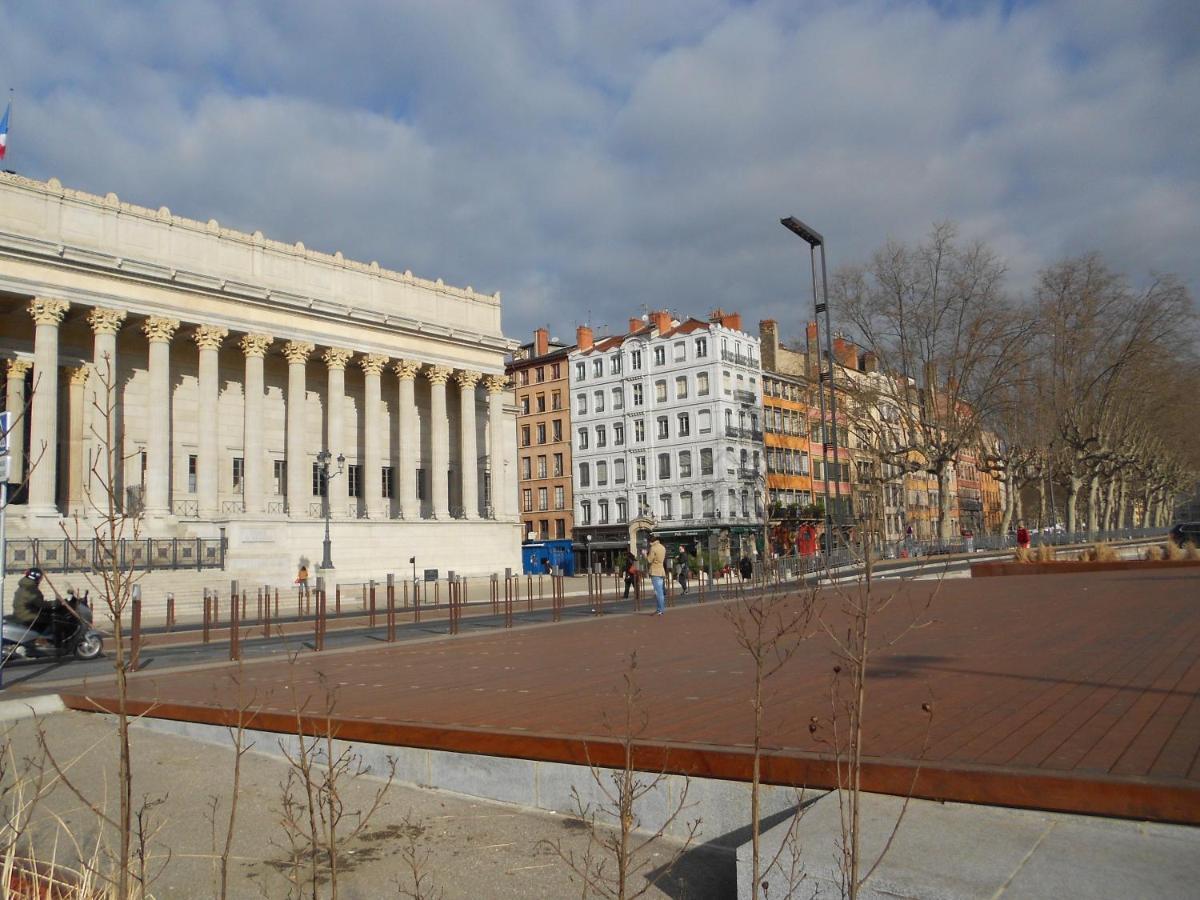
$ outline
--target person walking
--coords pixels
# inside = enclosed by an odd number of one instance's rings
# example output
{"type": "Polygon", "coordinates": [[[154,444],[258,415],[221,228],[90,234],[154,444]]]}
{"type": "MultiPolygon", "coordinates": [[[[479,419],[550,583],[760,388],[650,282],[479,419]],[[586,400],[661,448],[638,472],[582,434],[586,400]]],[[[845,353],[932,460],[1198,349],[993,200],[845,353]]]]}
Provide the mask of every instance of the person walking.
{"type": "Polygon", "coordinates": [[[636,559],[631,551],[627,551],[625,557],[623,566],[624,580],[624,599],[628,600],[631,587],[636,590],[637,582],[639,575],[636,559]]]}
{"type": "Polygon", "coordinates": [[[309,597],[309,574],[307,565],[305,560],[301,560],[299,566],[295,584],[298,588],[298,593],[300,597],[307,601],[309,597]]]}
{"type": "Polygon", "coordinates": [[[666,550],[657,535],[652,535],[647,559],[648,559],[649,572],[656,598],[656,615],[663,615],[665,608],[664,582],[666,575],[665,563],[666,557],[666,550]]]}
{"type": "Polygon", "coordinates": [[[1023,522],[1022,522],[1017,530],[1016,537],[1019,549],[1028,550],[1030,547],[1031,539],[1030,532],[1023,522]]]}
{"type": "Polygon", "coordinates": [[[688,584],[690,572],[689,556],[686,548],[681,548],[677,569],[677,580],[681,590],[681,596],[686,594],[688,590],[688,584]]]}

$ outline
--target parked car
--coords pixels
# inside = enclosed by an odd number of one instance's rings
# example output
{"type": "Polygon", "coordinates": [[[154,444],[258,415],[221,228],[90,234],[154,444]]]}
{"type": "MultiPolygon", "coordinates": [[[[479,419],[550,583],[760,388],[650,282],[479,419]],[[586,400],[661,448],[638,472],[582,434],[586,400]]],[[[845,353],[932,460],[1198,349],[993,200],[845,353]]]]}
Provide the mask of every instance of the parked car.
{"type": "Polygon", "coordinates": [[[1189,542],[1195,546],[1200,547],[1200,522],[1190,522],[1188,523],[1178,523],[1171,528],[1170,533],[1170,538],[1177,546],[1182,547],[1189,542]]]}

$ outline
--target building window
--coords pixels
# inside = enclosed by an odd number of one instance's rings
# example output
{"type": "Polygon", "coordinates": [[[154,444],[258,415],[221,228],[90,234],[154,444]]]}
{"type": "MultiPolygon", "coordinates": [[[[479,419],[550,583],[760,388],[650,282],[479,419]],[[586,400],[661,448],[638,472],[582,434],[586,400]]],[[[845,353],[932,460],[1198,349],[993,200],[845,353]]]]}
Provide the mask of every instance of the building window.
{"type": "Polygon", "coordinates": [[[541,445],[546,443],[546,428],[545,423],[537,423],[537,443],[541,445]]]}
{"type": "Polygon", "coordinates": [[[658,416],[656,420],[657,428],[657,439],[665,439],[669,437],[669,416],[658,416]]]}
{"type": "Polygon", "coordinates": [[[578,438],[578,445],[579,449],[588,449],[588,429],[584,427],[585,428],[579,428],[577,432],[578,438]]]}
{"type": "Polygon", "coordinates": [[[197,465],[198,457],[194,454],[190,454],[188,458],[187,468],[188,482],[187,492],[194,494],[197,490],[197,465]]]}
{"type": "Polygon", "coordinates": [[[686,360],[686,341],[680,341],[673,344],[673,360],[677,362],[686,360]]]}
{"type": "Polygon", "coordinates": [[[698,358],[707,358],[707,337],[699,337],[695,339],[695,356],[698,358]]]}
{"type": "Polygon", "coordinates": [[[422,468],[417,468],[415,477],[416,481],[416,485],[417,497],[419,501],[424,501],[427,499],[426,478],[426,471],[422,468]]]}
{"type": "Polygon", "coordinates": [[[535,371],[535,378],[536,382],[540,383],[544,382],[545,378],[545,370],[544,366],[538,366],[535,371]]]}
{"type": "Polygon", "coordinates": [[[347,465],[348,491],[348,497],[358,498],[363,496],[361,479],[362,477],[362,469],[361,465],[347,465]]]}
{"type": "Polygon", "coordinates": [[[724,395],[729,397],[732,393],[732,387],[733,381],[731,372],[725,369],[722,373],[722,382],[724,395]]]}
{"type": "Polygon", "coordinates": [[[598,461],[596,464],[596,483],[597,487],[607,486],[608,480],[607,465],[607,461],[598,461]]]}
{"type": "Polygon", "coordinates": [[[634,423],[634,439],[635,443],[641,443],[645,442],[645,424],[644,420],[639,418],[634,423]]]}
{"type": "Polygon", "coordinates": [[[672,498],[670,494],[661,494],[659,500],[660,518],[664,520],[672,520],[672,498]]]}
{"type": "Polygon", "coordinates": [[[541,413],[546,411],[546,395],[543,393],[538,393],[536,400],[536,408],[537,412],[541,413]]]}
{"type": "Polygon", "coordinates": [[[692,472],[691,451],[681,451],[679,454],[679,477],[682,479],[692,477],[692,472]]]}
{"type": "Polygon", "coordinates": [[[641,350],[633,350],[630,355],[631,357],[631,370],[637,371],[642,369],[642,354],[641,350]]]}
{"type": "Polygon", "coordinates": [[[539,536],[541,540],[547,540],[549,537],[549,521],[544,519],[539,521],[539,536]]]}
{"type": "Polygon", "coordinates": [[[635,480],[638,482],[645,482],[647,477],[647,471],[646,456],[640,455],[635,458],[635,480]]]}
{"type": "Polygon", "coordinates": [[[275,496],[285,496],[287,492],[287,467],[286,460],[273,460],[273,484],[275,496]]]}
{"type": "Polygon", "coordinates": [[[659,346],[654,348],[654,362],[656,367],[664,366],[666,362],[666,350],[664,346],[659,346]]]}
{"type": "Polygon", "coordinates": [[[556,380],[561,377],[561,363],[554,363],[551,367],[551,378],[556,380]]]}
{"type": "Polygon", "coordinates": [[[556,510],[561,510],[565,508],[565,491],[563,486],[559,485],[554,487],[554,502],[556,510]]]}
{"type": "Polygon", "coordinates": [[[712,418],[710,410],[701,410],[698,414],[698,429],[700,434],[709,434],[712,430],[712,418]]]}
{"type": "Polygon", "coordinates": [[[527,456],[521,458],[520,464],[521,466],[521,476],[522,480],[528,480],[532,478],[531,469],[531,458],[527,456]]]}
{"type": "Polygon", "coordinates": [[[632,385],[632,405],[635,407],[639,407],[643,405],[644,401],[644,394],[643,385],[640,383],[636,383],[632,385]]]}
{"type": "Polygon", "coordinates": [[[678,376],[675,380],[675,385],[676,399],[686,399],[688,396],[688,381],[686,376],[678,376]]]}
{"type": "Polygon", "coordinates": [[[565,539],[565,519],[560,518],[555,520],[555,539],[565,539]]]}
{"type": "Polygon", "coordinates": [[[612,410],[620,410],[624,408],[623,395],[623,390],[619,387],[614,387],[612,390],[612,410]]]}
{"type": "Polygon", "coordinates": [[[581,513],[580,518],[582,526],[591,524],[591,502],[587,500],[582,500],[580,503],[580,509],[581,513]]]}
{"type": "Polygon", "coordinates": [[[526,395],[521,398],[521,415],[527,415],[530,413],[530,399],[528,395],[526,395]]]}
{"type": "Polygon", "coordinates": [[[605,408],[605,404],[604,400],[605,396],[604,391],[601,390],[594,393],[594,411],[598,413],[603,412],[605,408]]]}
{"type": "Polygon", "coordinates": [[[594,360],[593,365],[593,373],[595,377],[602,377],[604,373],[603,358],[594,360]]]}
{"type": "Polygon", "coordinates": [[[521,446],[530,446],[530,438],[531,430],[529,425],[523,425],[521,428],[521,446]]]}
{"type": "Polygon", "coordinates": [[[544,454],[537,457],[537,478],[547,478],[547,458],[544,454]]]}
{"type": "Polygon", "coordinates": [[[620,374],[622,370],[622,362],[620,353],[619,352],[610,356],[610,374],[620,374]]]}
{"type": "Polygon", "coordinates": [[[600,499],[597,504],[597,524],[607,524],[609,517],[609,502],[605,499],[600,499]]]}
{"type": "Polygon", "coordinates": [[[583,415],[587,413],[588,407],[587,394],[581,393],[576,396],[576,414],[583,415]]]}
{"type": "Polygon", "coordinates": [[[583,361],[576,363],[576,379],[583,382],[586,378],[586,365],[583,361]]]}
{"type": "Polygon", "coordinates": [[[237,492],[243,490],[244,459],[239,457],[232,458],[232,485],[233,491],[237,492]]]}
{"type": "Polygon", "coordinates": [[[540,487],[538,490],[538,507],[539,511],[544,511],[548,509],[548,488],[544,487],[540,487]]]}
{"type": "Polygon", "coordinates": [[[551,405],[551,409],[555,411],[562,409],[561,391],[555,390],[552,394],[551,405]]]}
{"type": "Polygon", "coordinates": [[[729,518],[736,518],[737,514],[737,494],[735,490],[731,489],[728,492],[728,505],[727,514],[729,518]]]}
{"type": "Polygon", "coordinates": [[[623,423],[618,422],[613,424],[614,440],[614,446],[620,446],[624,445],[624,427],[623,423]]]}
{"type": "Polygon", "coordinates": [[[624,459],[619,458],[614,461],[614,484],[624,484],[625,482],[626,471],[624,459]]]}
{"type": "Polygon", "coordinates": [[[312,465],[312,496],[323,497],[327,496],[327,480],[320,465],[314,462],[312,465]]]}
{"type": "Polygon", "coordinates": [[[596,426],[596,442],[595,446],[598,448],[607,446],[606,432],[606,428],[603,424],[596,426]]]}
{"type": "Polygon", "coordinates": [[[663,404],[667,402],[667,384],[666,380],[659,380],[655,382],[655,393],[656,403],[663,404]]]}
{"type": "Polygon", "coordinates": [[[553,475],[556,477],[562,477],[564,470],[564,455],[561,453],[555,453],[553,457],[553,475]]]}
{"type": "Polygon", "coordinates": [[[533,507],[532,493],[532,489],[526,488],[522,492],[523,511],[527,512],[532,511],[533,507]]]}
{"type": "Polygon", "coordinates": [[[671,455],[668,453],[660,453],[657,458],[658,460],[658,478],[661,480],[669,480],[671,476],[671,455]]]}
{"type": "Polygon", "coordinates": [[[642,492],[637,494],[638,512],[638,516],[644,516],[649,514],[650,510],[647,493],[642,492]]]}
{"type": "Polygon", "coordinates": [[[743,490],[741,494],[741,515],[744,517],[749,517],[749,498],[748,491],[743,490]]]}
{"type": "Polygon", "coordinates": [[[697,374],[697,394],[701,397],[708,396],[710,391],[710,381],[708,372],[702,372],[697,374]]]}
{"type": "Polygon", "coordinates": [[[382,467],[382,496],[386,499],[390,499],[394,497],[394,467],[382,467]]]}
{"type": "Polygon", "coordinates": [[[706,490],[702,492],[702,515],[705,517],[712,517],[716,515],[715,498],[715,492],[711,490],[706,490]]]}
{"type": "Polygon", "coordinates": [[[680,515],[682,519],[691,519],[694,517],[693,500],[693,495],[689,492],[685,492],[680,495],[680,515]]]}
{"type": "Polygon", "coordinates": [[[555,419],[552,423],[552,440],[555,442],[559,442],[563,440],[562,431],[562,419],[555,419]]]}
{"type": "Polygon", "coordinates": [[[626,498],[617,498],[616,502],[617,520],[618,523],[625,523],[628,518],[628,504],[626,498]]]}
{"type": "Polygon", "coordinates": [[[714,474],[713,457],[713,452],[711,448],[702,448],[700,451],[700,472],[701,476],[710,476],[714,474]]]}
{"type": "Polygon", "coordinates": [[[677,432],[678,436],[683,437],[690,435],[690,419],[688,413],[679,413],[677,417],[678,423],[678,427],[677,432]]]}

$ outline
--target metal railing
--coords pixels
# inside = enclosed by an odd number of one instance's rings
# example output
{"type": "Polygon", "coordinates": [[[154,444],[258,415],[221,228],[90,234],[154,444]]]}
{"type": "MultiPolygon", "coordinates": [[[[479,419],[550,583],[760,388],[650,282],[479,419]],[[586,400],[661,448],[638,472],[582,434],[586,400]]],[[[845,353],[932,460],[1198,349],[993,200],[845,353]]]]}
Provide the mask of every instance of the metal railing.
{"type": "Polygon", "coordinates": [[[266,513],[271,514],[281,515],[287,513],[287,502],[285,498],[280,500],[273,500],[268,502],[266,508],[266,513]]]}
{"type": "Polygon", "coordinates": [[[225,564],[225,545],[220,538],[123,539],[113,542],[95,539],[17,539],[7,539],[5,550],[5,566],[7,571],[20,571],[34,565],[51,572],[89,571],[117,564],[123,569],[223,569],[225,564]]]}
{"type": "Polygon", "coordinates": [[[245,505],[243,500],[227,500],[222,502],[220,511],[224,514],[243,514],[245,511],[245,505]]]}
{"type": "Polygon", "coordinates": [[[172,503],[172,512],[176,517],[183,518],[199,518],[198,501],[187,499],[182,500],[174,500],[172,503]]]}

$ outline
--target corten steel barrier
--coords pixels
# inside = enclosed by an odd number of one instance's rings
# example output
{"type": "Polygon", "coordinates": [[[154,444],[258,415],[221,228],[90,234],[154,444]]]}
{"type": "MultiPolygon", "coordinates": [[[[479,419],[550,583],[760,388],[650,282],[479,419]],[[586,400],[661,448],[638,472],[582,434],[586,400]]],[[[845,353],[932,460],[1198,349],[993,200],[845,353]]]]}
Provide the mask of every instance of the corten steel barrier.
{"type": "Polygon", "coordinates": [[[203,606],[202,642],[207,645],[210,641],[211,601],[208,589],[204,589],[203,606]]]}
{"type": "Polygon", "coordinates": [[[263,612],[263,589],[261,586],[257,588],[256,595],[256,622],[261,624],[263,612]]]}
{"type": "Polygon", "coordinates": [[[564,576],[560,575],[552,576],[552,621],[557,622],[561,621],[561,615],[564,602],[564,576]]]}
{"type": "Polygon", "coordinates": [[[240,620],[244,621],[247,617],[247,593],[245,589],[242,589],[241,594],[241,601],[240,620]]]}
{"type": "Polygon", "coordinates": [[[341,584],[335,584],[335,617],[340,617],[341,613],[341,584]]]}
{"type": "Polygon", "coordinates": [[[271,622],[272,618],[271,601],[271,589],[267,586],[264,590],[265,598],[265,603],[263,609],[263,614],[261,621],[263,628],[263,638],[269,638],[271,634],[271,622]]]}
{"type": "MultiPolygon", "coordinates": [[[[538,575],[538,603],[544,603],[544,582],[543,584],[544,575],[540,572],[538,575]]],[[[530,607],[530,611],[532,611],[533,605],[531,600],[530,607]]]]}
{"type": "Polygon", "coordinates": [[[489,578],[489,598],[491,606],[491,611],[493,615],[499,615],[499,575],[496,573],[492,573],[489,578]]]}
{"type": "Polygon", "coordinates": [[[141,625],[142,609],[141,589],[140,585],[133,585],[132,590],[131,638],[130,659],[130,670],[136,671],[138,667],[142,638],[142,629],[141,625]]]}
{"type": "Polygon", "coordinates": [[[238,582],[234,579],[230,584],[230,661],[237,661],[240,657],[239,634],[239,599],[238,582]]]}
{"type": "Polygon", "coordinates": [[[436,581],[434,584],[434,606],[435,608],[440,605],[440,581],[436,581]]]}
{"type": "Polygon", "coordinates": [[[172,592],[168,592],[166,596],[166,614],[165,629],[169,632],[175,628],[176,620],[175,599],[172,592]]]}
{"type": "Polygon", "coordinates": [[[406,610],[409,606],[409,584],[406,579],[402,584],[402,605],[406,610]]]}
{"type": "MultiPolygon", "coordinates": [[[[514,584],[514,576],[506,574],[505,581],[504,622],[504,627],[507,629],[512,627],[513,621],[514,584]]],[[[516,585],[519,586],[519,576],[517,576],[516,585]]]]}
{"type": "Polygon", "coordinates": [[[323,577],[318,576],[317,581],[316,615],[314,617],[314,638],[313,642],[314,650],[318,652],[323,650],[324,646],[324,603],[323,599],[325,591],[323,577]]]}
{"type": "Polygon", "coordinates": [[[460,598],[461,580],[451,577],[448,581],[448,605],[449,633],[456,636],[459,632],[459,624],[461,612],[461,602],[460,598]]]}
{"type": "Polygon", "coordinates": [[[413,586],[413,597],[414,623],[418,625],[421,621],[421,583],[414,581],[413,586]]]}
{"type": "Polygon", "coordinates": [[[390,643],[396,641],[396,611],[395,578],[393,573],[388,573],[386,585],[386,604],[387,612],[386,616],[387,626],[387,641],[390,643]]]}
{"type": "Polygon", "coordinates": [[[376,583],[373,579],[368,582],[369,602],[369,627],[373,628],[377,625],[376,611],[376,583]]]}

